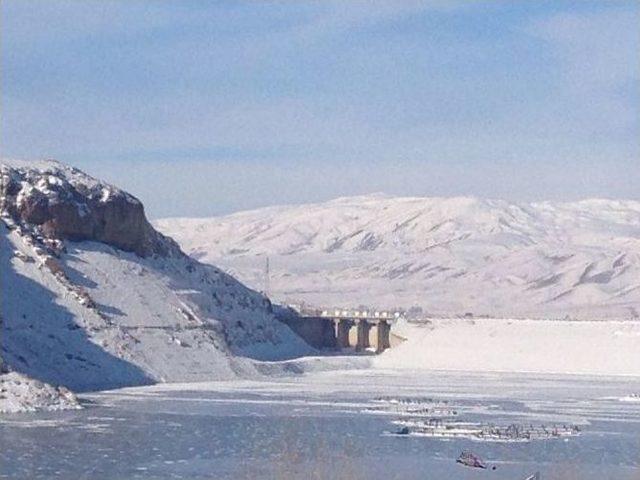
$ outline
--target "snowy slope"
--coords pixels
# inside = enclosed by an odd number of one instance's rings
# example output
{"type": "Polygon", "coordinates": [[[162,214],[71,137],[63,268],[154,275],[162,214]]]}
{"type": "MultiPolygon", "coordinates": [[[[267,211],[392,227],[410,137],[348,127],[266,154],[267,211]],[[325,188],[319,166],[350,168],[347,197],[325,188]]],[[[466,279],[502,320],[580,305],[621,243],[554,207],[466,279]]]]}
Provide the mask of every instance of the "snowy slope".
{"type": "Polygon", "coordinates": [[[629,375],[640,376],[640,322],[626,321],[597,321],[577,320],[573,321],[512,319],[433,319],[427,322],[413,323],[402,321],[394,326],[394,330],[405,337],[407,341],[375,358],[374,365],[380,368],[402,368],[436,370],[555,373],[566,374],[629,375]]]}
{"type": "Polygon", "coordinates": [[[45,382],[81,390],[143,384],[158,381],[184,381],[234,378],[240,375],[255,375],[257,370],[253,359],[279,359],[310,352],[310,348],[275,318],[269,300],[212,266],[203,265],[183,254],[173,242],[152,230],[135,199],[74,169],[54,162],[32,164],[2,161],[3,208],[0,223],[0,251],[2,335],[2,357],[8,368],[45,382]],[[74,209],[79,209],[81,221],[93,226],[89,229],[77,225],[74,209]],[[38,223],[23,221],[38,208],[38,223]],[[74,235],[75,241],[51,237],[56,234],[74,235]],[[117,231],[124,221],[131,228],[117,231]],[[20,210],[20,203],[35,208],[20,210]]]}
{"type": "Polygon", "coordinates": [[[546,202],[523,204],[473,198],[399,198],[374,195],[339,199],[319,204],[265,208],[217,218],[201,219],[178,218],[157,220],[155,224],[159,230],[173,237],[194,258],[220,266],[254,288],[263,287],[265,256],[270,258],[270,294],[278,300],[325,305],[355,306],[359,304],[408,308],[415,305],[434,315],[456,315],[471,312],[475,315],[530,317],[640,318],[640,201],[588,200],[569,203],[546,202]]]}

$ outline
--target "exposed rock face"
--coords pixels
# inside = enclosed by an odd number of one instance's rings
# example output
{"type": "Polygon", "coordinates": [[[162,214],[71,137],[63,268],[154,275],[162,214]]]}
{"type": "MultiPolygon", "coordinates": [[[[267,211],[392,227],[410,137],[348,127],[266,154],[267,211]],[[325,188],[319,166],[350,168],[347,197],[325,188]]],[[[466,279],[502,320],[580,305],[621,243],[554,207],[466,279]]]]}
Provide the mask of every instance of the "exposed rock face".
{"type": "Polygon", "coordinates": [[[142,203],[131,195],[115,187],[99,181],[74,168],[52,161],[45,161],[35,164],[3,159],[0,168],[0,210],[17,222],[38,226],[45,237],[76,241],[91,240],[102,242],[123,250],[133,252],[144,257],[154,254],[166,255],[169,249],[177,249],[172,242],[154,230],[146,219],[142,203]]]}

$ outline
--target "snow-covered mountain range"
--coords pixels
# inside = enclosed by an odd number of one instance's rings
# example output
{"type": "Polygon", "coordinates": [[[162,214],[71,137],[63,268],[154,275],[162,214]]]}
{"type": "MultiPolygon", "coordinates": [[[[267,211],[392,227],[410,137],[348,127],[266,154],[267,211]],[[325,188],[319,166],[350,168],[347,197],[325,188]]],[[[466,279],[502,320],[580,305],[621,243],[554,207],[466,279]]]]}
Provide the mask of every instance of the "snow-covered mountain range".
{"type": "Polygon", "coordinates": [[[183,381],[232,378],[255,374],[259,369],[254,359],[277,359],[311,352],[310,348],[287,327],[276,319],[269,300],[215,267],[201,264],[183,253],[175,242],[154,230],[145,217],[142,205],[137,199],[113,186],[97,180],[76,169],[53,161],[27,162],[3,159],[0,168],[0,189],[1,355],[4,367],[43,382],[79,390],[96,389],[161,381],[183,381]]]}
{"type": "Polygon", "coordinates": [[[321,306],[356,306],[360,304],[407,308],[419,306],[433,315],[458,315],[468,313],[475,315],[545,318],[571,317],[598,319],[610,318],[627,319],[640,318],[640,202],[596,199],[565,203],[554,202],[520,203],[472,198],[397,198],[379,195],[335,199],[326,203],[266,208],[213,218],[176,218],[157,220],[154,226],[172,237],[195,259],[218,265],[256,289],[266,288],[265,261],[269,256],[270,266],[268,285],[270,295],[280,301],[303,302],[321,306]]]}

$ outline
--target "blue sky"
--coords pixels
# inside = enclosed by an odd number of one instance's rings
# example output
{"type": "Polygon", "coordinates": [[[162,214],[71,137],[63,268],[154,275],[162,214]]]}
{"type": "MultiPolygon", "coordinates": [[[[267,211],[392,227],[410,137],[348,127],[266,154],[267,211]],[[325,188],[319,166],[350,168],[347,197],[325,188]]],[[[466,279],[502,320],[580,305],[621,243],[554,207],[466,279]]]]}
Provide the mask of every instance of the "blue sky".
{"type": "Polygon", "coordinates": [[[472,195],[521,201],[544,199],[570,200],[587,197],[640,198],[640,1],[608,1],[347,1],[285,2],[3,0],[1,4],[1,93],[0,144],[3,156],[57,158],[124,187],[142,199],[151,217],[215,215],[264,205],[318,201],[340,196],[381,192],[397,195],[472,195]]]}

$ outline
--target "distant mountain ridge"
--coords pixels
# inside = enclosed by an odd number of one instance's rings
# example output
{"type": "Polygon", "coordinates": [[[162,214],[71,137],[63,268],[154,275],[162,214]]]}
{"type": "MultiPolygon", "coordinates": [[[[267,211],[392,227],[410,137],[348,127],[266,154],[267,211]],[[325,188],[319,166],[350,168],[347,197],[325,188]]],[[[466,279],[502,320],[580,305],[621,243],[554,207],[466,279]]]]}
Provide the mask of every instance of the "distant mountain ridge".
{"type": "Polygon", "coordinates": [[[493,316],[607,318],[640,319],[640,201],[593,199],[571,202],[552,202],[516,203],[467,197],[441,198],[408,198],[374,195],[341,198],[329,202],[296,206],[271,207],[206,219],[172,218],[153,222],[159,230],[171,236],[193,257],[221,266],[255,288],[264,286],[264,257],[270,256],[270,292],[279,300],[305,301],[313,304],[351,306],[361,304],[404,307],[419,306],[431,314],[454,315],[466,313],[493,316]]]}

